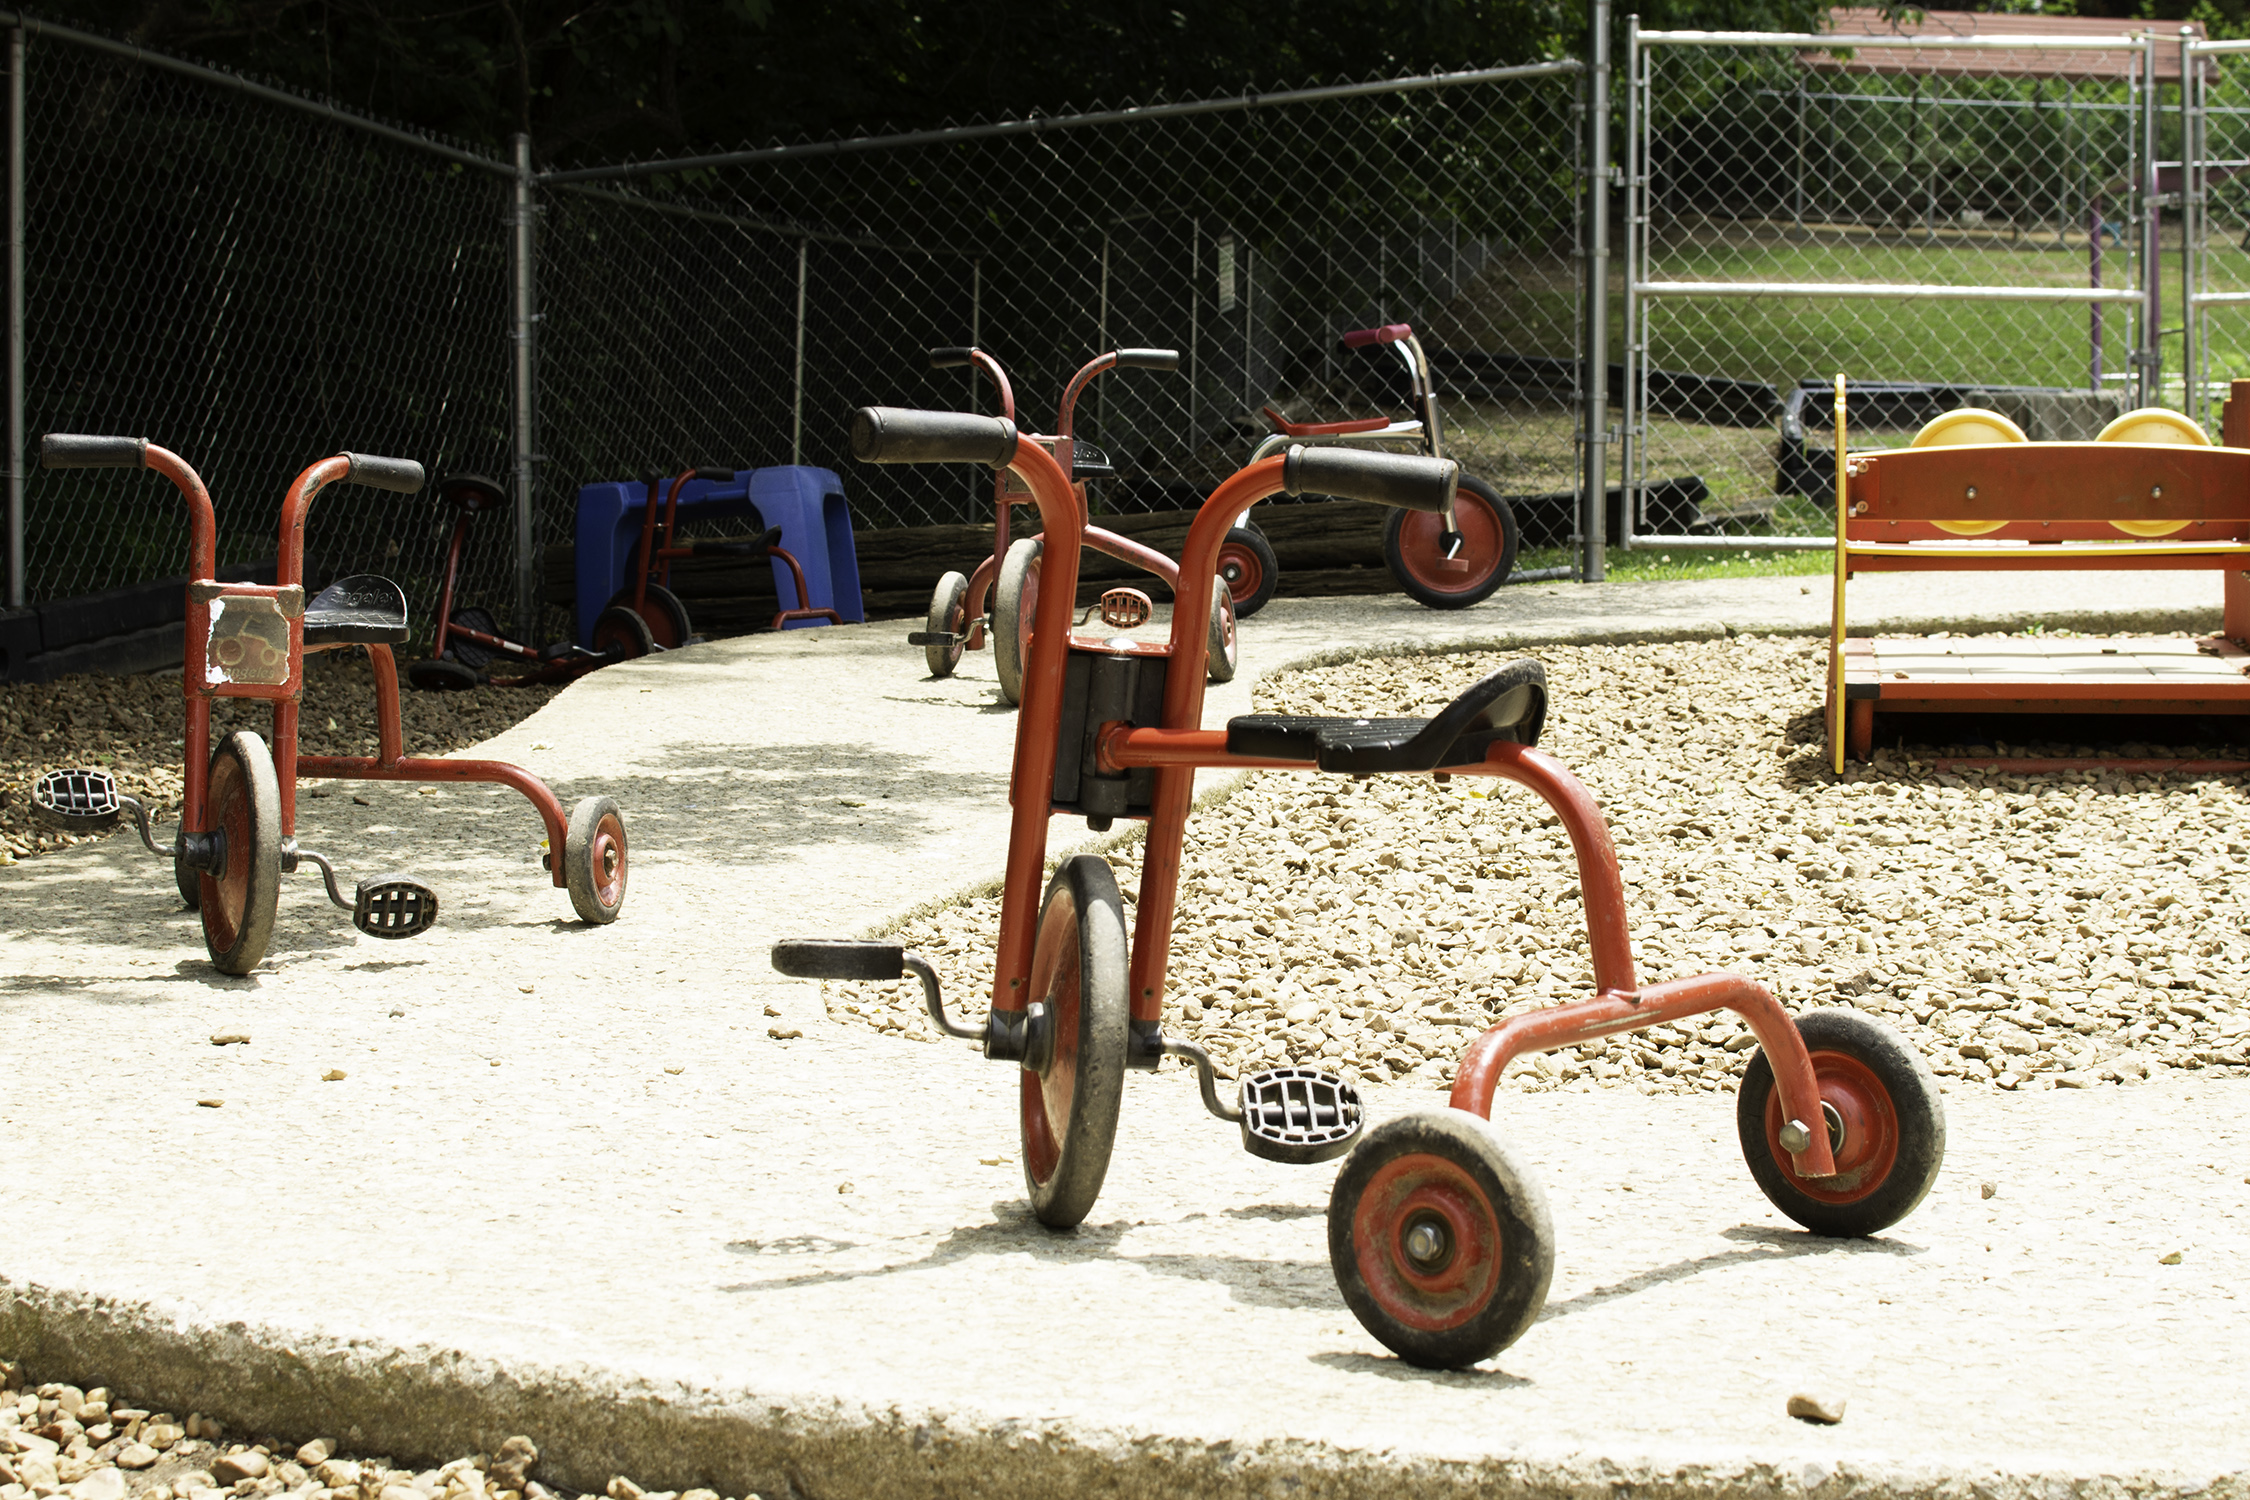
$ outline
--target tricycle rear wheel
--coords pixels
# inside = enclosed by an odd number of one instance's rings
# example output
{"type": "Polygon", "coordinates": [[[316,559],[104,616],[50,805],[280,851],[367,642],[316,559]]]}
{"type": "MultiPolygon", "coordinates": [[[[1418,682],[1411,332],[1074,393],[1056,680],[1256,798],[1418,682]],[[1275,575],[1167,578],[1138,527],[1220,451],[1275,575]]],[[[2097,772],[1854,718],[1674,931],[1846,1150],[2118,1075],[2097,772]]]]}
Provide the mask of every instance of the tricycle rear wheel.
{"type": "Polygon", "coordinates": [[[1553,1270],[1553,1234],[1544,1196],[1489,1121],[1463,1110],[1447,1109],[1399,1116],[1372,1129],[1348,1157],[1333,1187],[1327,1220],[1331,1265],[1346,1303],[1373,1337],[1410,1363],[1428,1368],[1464,1369],[1505,1349],[1529,1329],[1543,1305],[1553,1270]]]}
{"type": "Polygon", "coordinates": [[[629,860],[628,841],[621,809],[609,796],[595,796],[582,799],[572,810],[563,851],[565,879],[573,906],[582,921],[600,926],[617,920],[625,900],[629,860]]]}
{"type": "Polygon", "coordinates": [[[948,635],[954,638],[948,643],[930,642],[925,645],[925,660],[932,678],[941,679],[952,675],[962,658],[967,627],[967,609],[968,579],[959,571],[949,571],[940,578],[933,594],[925,630],[931,635],[948,635]]]}
{"type": "Polygon", "coordinates": [[[1809,1011],[1795,1020],[1812,1061],[1838,1175],[1830,1178],[1802,1178],[1779,1141],[1786,1119],[1770,1061],[1761,1048],[1746,1067],[1738,1094],[1738,1132],[1748,1167],[1766,1196],[1790,1218],[1817,1234],[1839,1237],[1870,1236],[1906,1217],[1926,1196],[1942,1165],[1946,1133],[1941,1097],[1934,1078],[1921,1054],[1893,1031],[1855,1010],[1837,1008],[1809,1011]]]}

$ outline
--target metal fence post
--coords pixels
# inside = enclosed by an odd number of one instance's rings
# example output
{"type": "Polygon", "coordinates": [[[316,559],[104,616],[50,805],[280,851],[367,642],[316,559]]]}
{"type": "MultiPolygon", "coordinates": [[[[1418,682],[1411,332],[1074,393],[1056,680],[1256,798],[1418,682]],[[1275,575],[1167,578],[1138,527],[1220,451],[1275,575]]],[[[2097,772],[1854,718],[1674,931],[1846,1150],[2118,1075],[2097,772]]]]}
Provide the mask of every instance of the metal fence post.
{"type": "Polygon", "coordinates": [[[2161,349],[2162,327],[2160,218],[2161,206],[2158,165],[2156,57],[2153,32],[2143,33],[2141,122],[2143,192],[2142,267],[2145,297],[2139,356],[2136,406],[2155,405],[2161,390],[2161,349]]]}
{"type": "Polygon", "coordinates": [[[806,316],[809,263],[809,238],[800,239],[797,261],[792,409],[792,467],[802,464],[806,316]]]}
{"type": "Polygon", "coordinates": [[[25,352],[25,85],[26,35],[21,27],[11,30],[9,47],[8,154],[7,372],[8,432],[6,521],[7,535],[6,605],[11,608],[23,607],[25,600],[24,516],[25,352]]]}
{"type": "Polygon", "coordinates": [[[515,174],[513,192],[512,278],[514,303],[515,385],[514,440],[516,520],[516,623],[518,630],[535,635],[538,571],[534,550],[535,462],[535,388],[538,371],[534,341],[536,325],[535,294],[534,180],[531,136],[519,132],[515,137],[515,174]]]}
{"type": "Polygon", "coordinates": [[[1589,192],[1586,317],[1581,337],[1585,434],[1581,533],[1583,541],[1582,580],[1591,584],[1604,581],[1606,560],[1607,306],[1609,239],[1609,162],[1610,0],[1591,0],[1591,53],[1588,77],[1587,152],[1589,192]]]}

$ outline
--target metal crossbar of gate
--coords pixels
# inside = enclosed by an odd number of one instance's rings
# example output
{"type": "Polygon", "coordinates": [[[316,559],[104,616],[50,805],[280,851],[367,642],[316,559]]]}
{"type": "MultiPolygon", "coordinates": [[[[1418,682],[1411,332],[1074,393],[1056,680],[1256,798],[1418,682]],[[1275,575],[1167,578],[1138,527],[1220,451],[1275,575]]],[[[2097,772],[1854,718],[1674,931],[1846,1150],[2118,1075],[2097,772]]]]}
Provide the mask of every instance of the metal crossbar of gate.
{"type": "MultiPolygon", "coordinates": [[[[2188,77],[2189,43],[2146,36],[1907,36],[1638,32],[1628,37],[1623,452],[1631,541],[1673,548],[1761,549],[1826,544],[1833,455],[1800,412],[1841,371],[1860,393],[1854,427],[1872,445],[1900,441],[1939,411],[1972,404],[2006,412],[2036,440],[2090,437],[2126,407],[2185,397],[2210,340],[2163,327],[2159,91],[2188,77]],[[2182,379],[2166,384],[2160,359],[2165,333],[2183,335],[2182,379]]],[[[2208,317],[2250,298],[2250,256],[2239,255],[2242,291],[2216,301],[2182,278],[2189,305],[2208,317]]]]}

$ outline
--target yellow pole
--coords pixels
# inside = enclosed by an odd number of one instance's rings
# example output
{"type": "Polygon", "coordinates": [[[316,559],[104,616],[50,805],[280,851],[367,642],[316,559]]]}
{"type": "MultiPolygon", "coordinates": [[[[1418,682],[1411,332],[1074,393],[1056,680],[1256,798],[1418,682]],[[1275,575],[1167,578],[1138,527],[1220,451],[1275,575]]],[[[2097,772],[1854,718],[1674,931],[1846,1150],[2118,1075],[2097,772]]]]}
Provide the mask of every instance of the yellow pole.
{"type": "Polygon", "coordinates": [[[1835,542],[1829,676],[1831,754],[1833,772],[1840,776],[1844,771],[1846,710],[1842,654],[1845,624],[1845,596],[1847,565],[1846,522],[1848,510],[1846,444],[1846,380],[1840,371],[1835,378],[1834,405],[1835,443],[1835,542]]]}

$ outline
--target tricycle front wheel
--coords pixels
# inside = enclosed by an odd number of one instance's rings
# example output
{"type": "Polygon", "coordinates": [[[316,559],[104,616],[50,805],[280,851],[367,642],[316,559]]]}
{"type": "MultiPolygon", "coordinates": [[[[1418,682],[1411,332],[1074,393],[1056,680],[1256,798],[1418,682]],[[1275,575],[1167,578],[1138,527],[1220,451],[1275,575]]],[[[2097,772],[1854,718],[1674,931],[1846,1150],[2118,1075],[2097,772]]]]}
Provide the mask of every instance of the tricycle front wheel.
{"type": "Polygon", "coordinates": [[[1106,860],[1082,854],[1064,862],[1050,882],[1041,908],[1030,985],[1031,1003],[1044,1008],[1031,1019],[1033,1053],[1025,1058],[1020,1089],[1020,1119],[1025,1174],[1033,1211],[1042,1224],[1053,1229],[1072,1229],[1090,1212],[1105,1179],[1119,1119],[1129,1036],[1128,955],[1120,893],[1106,860]]]}
{"type": "Polygon", "coordinates": [[[261,735],[240,729],[227,735],[212,754],[206,797],[206,831],[219,835],[220,863],[218,872],[198,871],[198,906],[210,959],[224,974],[250,973],[265,956],[276,922],[281,870],[281,815],[278,782],[270,754],[261,735]]]}

